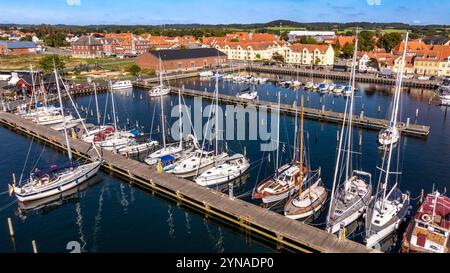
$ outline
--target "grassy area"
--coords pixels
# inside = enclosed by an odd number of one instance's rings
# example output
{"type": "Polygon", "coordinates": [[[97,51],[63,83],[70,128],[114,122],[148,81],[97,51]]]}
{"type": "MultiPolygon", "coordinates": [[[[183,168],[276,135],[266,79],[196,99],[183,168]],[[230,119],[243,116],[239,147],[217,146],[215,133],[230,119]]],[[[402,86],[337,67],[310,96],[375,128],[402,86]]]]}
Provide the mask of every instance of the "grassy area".
{"type": "MultiPolygon", "coordinates": [[[[31,64],[34,69],[39,69],[39,61],[46,55],[36,54],[32,54],[30,55],[2,56],[0,56],[0,69],[7,70],[28,70],[31,64]]],[[[101,67],[101,64],[105,63],[118,62],[125,63],[128,67],[134,60],[127,60],[116,58],[95,58],[89,59],[69,57],[62,57],[64,61],[66,67],[71,67],[76,66],[82,64],[93,64],[98,63],[101,67]]],[[[120,64],[118,64],[118,69],[121,69],[120,64]]]]}

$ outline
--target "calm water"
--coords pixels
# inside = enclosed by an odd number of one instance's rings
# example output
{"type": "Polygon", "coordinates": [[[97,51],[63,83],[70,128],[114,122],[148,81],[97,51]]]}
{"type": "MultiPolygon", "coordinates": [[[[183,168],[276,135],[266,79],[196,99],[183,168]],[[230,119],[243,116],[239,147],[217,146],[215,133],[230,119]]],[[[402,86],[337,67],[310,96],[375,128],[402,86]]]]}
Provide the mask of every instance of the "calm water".
{"type": "MultiPolygon", "coordinates": [[[[107,173],[100,172],[97,179],[85,189],[49,208],[27,211],[19,209],[17,203],[11,204],[12,199],[0,194],[0,225],[4,235],[0,237],[0,252],[10,252],[13,245],[7,234],[6,218],[12,216],[16,234],[15,246],[17,251],[31,251],[31,240],[37,240],[39,251],[65,251],[67,241],[79,241],[86,251],[112,252],[121,251],[161,251],[165,252],[186,251],[230,252],[234,251],[251,252],[274,251],[273,247],[256,240],[250,241],[238,231],[207,220],[202,216],[169,201],[130,185],[107,173]]],[[[402,170],[400,188],[404,191],[410,191],[413,199],[419,195],[422,188],[429,193],[434,185],[439,190],[449,186],[450,169],[448,165],[450,158],[450,123],[447,119],[446,109],[439,106],[433,92],[428,90],[405,89],[401,101],[401,118],[404,122],[409,117],[411,123],[431,125],[431,132],[427,139],[405,137],[400,149],[402,170]],[[416,119],[416,108],[419,114],[416,119]]],[[[159,99],[150,99],[145,91],[136,89],[128,92],[119,92],[115,97],[120,126],[133,126],[137,124],[147,133],[152,132],[152,138],[159,140],[160,116],[159,99]]],[[[312,168],[322,167],[322,180],[331,189],[336,153],[336,135],[340,125],[305,120],[305,129],[308,133],[308,151],[312,168]]],[[[227,141],[228,149],[234,152],[246,153],[252,164],[248,177],[235,186],[234,193],[242,199],[253,202],[249,195],[257,182],[272,174],[275,167],[274,154],[260,152],[260,141],[227,141]]],[[[4,128],[0,128],[0,148],[6,156],[1,158],[0,171],[4,179],[0,192],[6,190],[12,173],[21,174],[30,144],[30,139],[19,135],[4,128]]],[[[343,111],[345,100],[342,96],[327,95],[301,90],[280,88],[270,83],[257,86],[260,100],[277,101],[276,92],[280,91],[282,103],[292,103],[303,94],[305,98],[305,106],[337,111],[343,111]]],[[[356,103],[357,115],[363,110],[366,116],[385,118],[391,105],[393,87],[364,84],[358,84],[356,103]]],[[[358,166],[373,174],[373,180],[378,181],[375,169],[381,154],[378,148],[376,131],[355,130],[355,140],[362,134],[362,145],[356,149],[363,154],[358,160],[358,166]]],[[[34,167],[59,162],[64,162],[65,155],[34,141],[25,173],[34,167]]],[[[280,133],[280,163],[291,161],[292,155],[294,118],[281,116],[280,133]]],[[[211,92],[214,88],[214,82],[191,79],[172,82],[172,85],[211,92]]],[[[95,117],[91,116],[91,108],[96,114],[93,97],[82,97],[76,99],[78,106],[88,110],[83,113],[91,123],[95,123],[95,117]]],[[[220,82],[219,92],[234,95],[245,86],[230,82],[220,82]]],[[[170,117],[170,109],[178,104],[178,96],[166,96],[164,102],[168,123],[172,124],[176,119],[170,117]]],[[[362,229],[355,224],[355,230],[349,237],[360,242],[362,229]]],[[[312,225],[323,226],[325,213],[314,219],[310,219],[312,225]]],[[[99,96],[101,113],[105,113],[106,93],[99,96]]],[[[397,249],[399,237],[393,236],[390,241],[394,246],[391,250],[397,249]]],[[[109,105],[105,116],[106,122],[111,122],[112,115],[109,105]]],[[[192,105],[192,98],[184,98],[187,105],[192,105]]]]}

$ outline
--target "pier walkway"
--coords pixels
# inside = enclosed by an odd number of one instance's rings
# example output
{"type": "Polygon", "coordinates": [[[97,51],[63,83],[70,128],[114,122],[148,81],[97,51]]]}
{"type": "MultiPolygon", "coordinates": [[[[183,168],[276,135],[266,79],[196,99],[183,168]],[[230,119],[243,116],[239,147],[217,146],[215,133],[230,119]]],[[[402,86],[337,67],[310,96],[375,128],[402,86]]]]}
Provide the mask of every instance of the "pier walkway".
{"type": "MultiPolygon", "coordinates": [[[[368,250],[361,244],[348,240],[340,240],[335,236],[317,228],[288,218],[274,212],[236,198],[231,198],[220,192],[200,186],[193,182],[178,178],[172,175],[164,173],[158,173],[143,163],[106,151],[102,151],[104,160],[103,168],[128,179],[133,183],[160,193],[221,220],[239,227],[248,232],[252,232],[258,236],[300,252],[377,252],[373,250],[368,250]]],[[[64,135],[47,127],[39,125],[13,114],[0,111],[0,123],[16,131],[44,142],[52,146],[66,151],[64,135]]],[[[74,155],[87,159],[94,155],[94,151],[89,144],[77,139],[71,139],[71,145],[74,155]]]]}
{"type": "MultiPolygon", "coordinates": [[[[343,113],[326,110],[304,107],[304,117],[313,120],[334,123],[342,123],[344,117],[343,113]]],[[[257,107],[265,107],[270,110],[278,107],[276,103],[272,102],[257,100],[245,100],[232,95],[219,94],[219,101],[226,104],[251,105],[257,107]]],[[[353,119],[354,126],[365,129],[380,130],[388,127],[390,121],[383,119],[367,117],[362,115],[356,115],[353,119]]],[[[398,122],[398,128],[401,133],[405,135],[417,137],[426,137],[429,135],[430,127],[428,126],[402,122],[398,122]]],[[[198,96],[208,99],[213,99],[214,93],[210,92],[201,91],[182,88],[172,87],[172,92],[177,94],[180,90],[182,95],[195,97],[198,96]]],[[[280,107],[281,112],[285,114],[294,115],[298,109],[295,104],[290,105],[286,104],[281,104],[280,107]]],[[[151,88],[151,85],[139,83],[134,83],[136,87],[147,89],[151,88]]]]}

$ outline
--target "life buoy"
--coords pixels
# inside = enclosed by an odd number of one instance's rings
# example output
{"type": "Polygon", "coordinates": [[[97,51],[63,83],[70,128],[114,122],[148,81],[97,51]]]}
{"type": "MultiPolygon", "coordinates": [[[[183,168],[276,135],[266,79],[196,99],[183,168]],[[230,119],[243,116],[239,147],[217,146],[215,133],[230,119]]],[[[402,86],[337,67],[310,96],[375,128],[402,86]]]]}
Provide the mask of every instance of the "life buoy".
{"type": "Polygon", "coordinates": [[[431,219],[430,215],[427,214],[423,214],[421,218],[424,222],[429,222],[431,219]]]}

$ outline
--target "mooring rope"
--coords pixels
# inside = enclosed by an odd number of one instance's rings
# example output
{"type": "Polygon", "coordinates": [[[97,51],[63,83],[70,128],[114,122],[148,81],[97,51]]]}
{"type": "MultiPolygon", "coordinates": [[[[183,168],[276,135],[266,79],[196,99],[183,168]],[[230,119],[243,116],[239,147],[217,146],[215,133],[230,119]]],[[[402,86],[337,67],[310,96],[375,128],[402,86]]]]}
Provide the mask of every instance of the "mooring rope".
{"type": "Polygon", "coordinates": [[[18,201],[19,200],[15,199],[6,205],[0,208],[0,211],[2,211],[8,208],[18,202],[18,201]]]}

